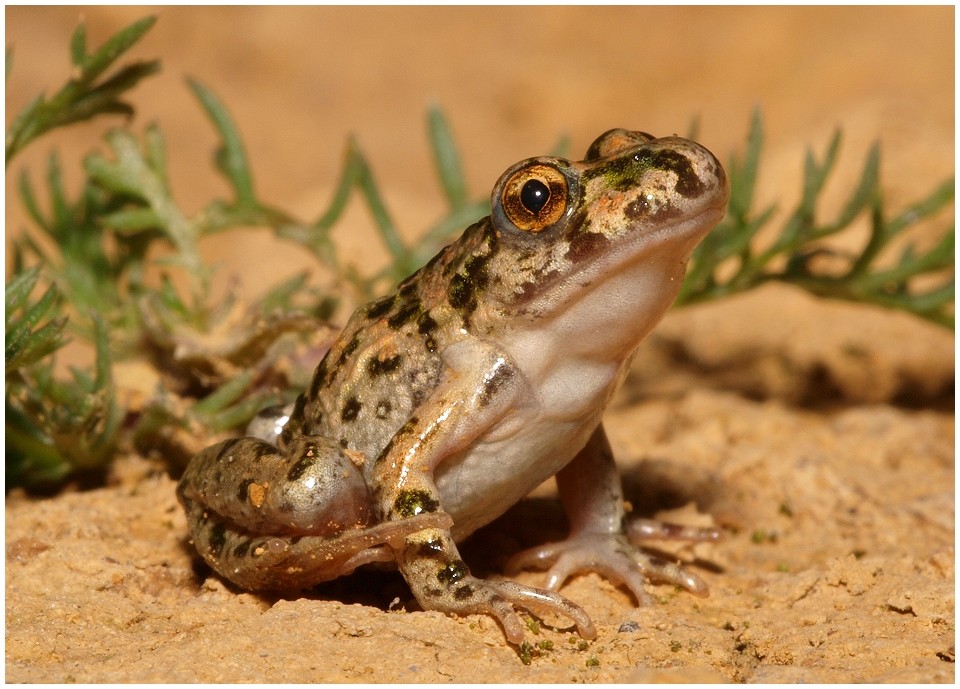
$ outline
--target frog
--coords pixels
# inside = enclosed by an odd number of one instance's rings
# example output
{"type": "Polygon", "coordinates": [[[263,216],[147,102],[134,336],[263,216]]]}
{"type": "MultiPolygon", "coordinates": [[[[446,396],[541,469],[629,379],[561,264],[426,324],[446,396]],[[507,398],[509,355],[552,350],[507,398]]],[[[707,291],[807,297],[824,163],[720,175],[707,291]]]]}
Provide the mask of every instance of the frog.
{"type": "Polygon", "coordinates": [[[622,486],[601,416],[626,376],[637,348],[675,300],[693,250],[724,215],[729,192],[726,174],[715,156],[702,145],[678,136],[655,137],[639,130],[613,129],[595,139],[580,162],[552,156],[531,157],[507,168],[492,188],[490,214],[476,222],[387,295],[358,308],[319,363],[306,390],[291,405],[265,413],[244,437],[222,441],[193,456],[177,486],[194,546],[213,570],[238,588],[254,591],[299,591],[370,565],[397,567],[421,608],[456,615],[485,614],[497,619],[508,643],[522,644],[526,626],[520,612],[568,622],[585,639],[597,638],[597,629],[587,611],[558,592],[571,577],[591,570],[628,589],[640,605],[651,602],[648,582],[673,584],[699,596],[707,595],[707,584],[689,568],[646,552],[647,539],[715,540],[718,530],[628,519],[622,486]],[[552,476],[571,528],[567,539],[516,553],[507,563],[507,573],[533,568],[548,571],[543,587],[473,576],[456,545],[499,516],[552,476]]]}

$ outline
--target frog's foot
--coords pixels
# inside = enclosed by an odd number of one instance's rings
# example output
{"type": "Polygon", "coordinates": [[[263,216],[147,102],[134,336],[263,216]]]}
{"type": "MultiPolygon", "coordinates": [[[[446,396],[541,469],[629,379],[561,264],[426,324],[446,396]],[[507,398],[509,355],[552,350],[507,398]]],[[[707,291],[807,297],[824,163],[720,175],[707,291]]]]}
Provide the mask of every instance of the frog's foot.
{"type": "Polygon", "coordinates": [[[526,626],[517,612],[517,608],[526,609],[539,617],[562,616],[573,621],[580,636],[586,639],[596,638],[596,630],[589,616],[581,607],[556,593],[507,581],[488,581],[468,575],[458,581],[452,596],[428,606],[442,611],[459,615],[474,614],[489,614],[499,621],[509,642],[519,645],[524,641],[526,626]]]}
{"type": "MultiPolygon", "coordinates": [[[[702,579],[679,564],[643,552],[620,534],[582,532],[563,541],[548,544],[517,553],[507,564],[507,572],[516,572],[525,569],[548,569],[547,589],[555,591],[570,577],[580,572],[591,571],[599,573],[612,581],[623,585],[633,593],[640,605],[649,605],[653,599],[645,589],[646,580],[677,585],[700,597],[708,596],[708,588],[702,579]]],[[[630,540],[670,539],[692,541],[716,540],[720,535],[716,530],[687,527],[644,520],[640,520],[639,526],[629,528],[630,540]]]]}

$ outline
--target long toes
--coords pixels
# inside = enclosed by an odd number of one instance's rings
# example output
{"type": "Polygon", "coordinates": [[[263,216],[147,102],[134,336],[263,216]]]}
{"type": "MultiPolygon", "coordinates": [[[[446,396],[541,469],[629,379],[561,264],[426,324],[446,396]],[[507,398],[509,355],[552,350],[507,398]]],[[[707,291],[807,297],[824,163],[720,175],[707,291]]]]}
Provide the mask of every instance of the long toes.
{"type": "Polygon", "coordinates": [[[592,639],[596,637],[596,630],[589,616],[581,607],[554,592],[520,585],[512,582],[500,582],[499,587],[514,605],[527,609],[539,616],[548,615],[560,615],[574,622],[580,636],[586,639],[592,639]]]}
{"type": "Polygon", "coordinates": [[[627,526],[627,533],[630,540],[635,543],[651,540],[670,540],[692,542],[711,542],[718,541],[722,534],[720,530],[712,527],[694,527],[647,519],[635,519],[627,526]]]}
{"type": "Polygon", "coordinates": [[[505,636],[510,643],[517,645],[521,644],[524,640],[524,625],[521,619],[512,606],[505,598],[498,596],[492,596],[489,602],[490,610],[499,621],[504,631],[505,636]]]}
{"type": "Polygon", "coordinates": [[[646,578],[657,581],[677,585],[699,597],[707,597],[709,593],[708,586],[700,577],[679,564],[658,558],[649,557],[640,559],[638,564],[646,578]]]}

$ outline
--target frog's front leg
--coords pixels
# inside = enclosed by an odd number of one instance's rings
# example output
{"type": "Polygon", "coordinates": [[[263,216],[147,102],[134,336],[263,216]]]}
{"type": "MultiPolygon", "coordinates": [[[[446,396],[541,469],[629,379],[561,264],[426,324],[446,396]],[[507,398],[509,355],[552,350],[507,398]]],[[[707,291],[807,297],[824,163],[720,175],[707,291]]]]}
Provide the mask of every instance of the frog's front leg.
{"type": "Polygon", "coordinates": [[[178,497],[185,510],[193,542],[199,553],[218,574],[247,590],[290,590],[304,588],[348,573],[364,563],[393,560],[393,553],[386,543],[401,542],[404,536],[430,526],[450,526],[450,517],[441,513],[420,516],[410,520],[367,526],[371,500],[361,473],[349,454],[332,441],[321,437],[304,437],[292,441],[282,450],[258,438],[249,437],[224,441],[206,449],[192,458],[177,487],[178,497]]]}
{"type": "MultiPolygon", "coordinates": [[[[434,470],[442,462],[467,449],[492,426],[514,405],[525,384],[504,358],[474,345],[465,344],[455,352],[447,352],[444,359],[455,366],[448,370],[444,381],[396,434],[377,460],[374,473],[375,496],[386,520],[406,520],[442,509],[441,499],[433,479],[434,470]],[[469,358],[461,370],[483,372],[480,376],[457,375],[457,360],[463,357],[469,358]]],[[[414,595],[423,608],[461,615],[477,613],[491,615],[500,621],[509,642],[516,644],[523,642],[525,626],[515,610],[520,607],[540,615],[560,615],[572,620],[583,638],[595,638],[596,632],[589,617],[583,609],[556,593],[514,583],[482,580],[473,576],[459,554],[449,528],[430,528],[407,536],[401,546],[395,548],[398,565],[414,595]]]]}
{"type": "Polygon", "coordinates": [[[518,553],[507,564],[508,572],[529,568],[549,569],[546,587],[555,591],[571,576],[582,571],[594,571],[626,586],[641,605],[650,604],[651,598],[643,585],[648,580],[675,584],[701,597],[708,594],[707,586],[698,576],[676,563],[640,551],[633,543],[644,540],[665,539],[692,541],[710,541],[719,538],[718,530],[686,527],[649,520],[636,520],[624,531],[625,513],[620,479],[604,429],[600,425],[580,453],[557,474],[558,491],[571,527],[568,540],[547,544],[518,553]]]}

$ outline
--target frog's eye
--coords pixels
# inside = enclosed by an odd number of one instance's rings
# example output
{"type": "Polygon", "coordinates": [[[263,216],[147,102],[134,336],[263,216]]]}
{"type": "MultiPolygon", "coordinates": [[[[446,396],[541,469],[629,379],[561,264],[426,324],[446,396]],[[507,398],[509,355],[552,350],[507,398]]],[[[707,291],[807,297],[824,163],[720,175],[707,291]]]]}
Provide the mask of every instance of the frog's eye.
{"type": "Polygon", "coordinates": [[[518,229],[529,232],[538,233],[560,220],[568,207],[568,186],[566,178],[560,171],[549,165],[537,163],[516,171],[504,184],[500,200],[505,215],[518,229]]]}

